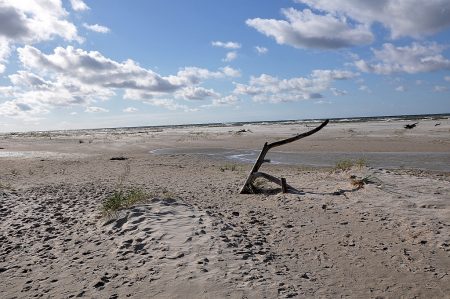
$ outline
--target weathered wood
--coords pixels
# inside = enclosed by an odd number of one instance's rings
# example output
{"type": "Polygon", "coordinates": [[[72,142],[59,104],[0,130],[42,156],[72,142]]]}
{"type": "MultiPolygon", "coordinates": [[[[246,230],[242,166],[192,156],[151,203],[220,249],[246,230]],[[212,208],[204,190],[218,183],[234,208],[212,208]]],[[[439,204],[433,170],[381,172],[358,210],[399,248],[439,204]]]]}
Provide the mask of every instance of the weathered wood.
{"type": "Polygon", "coordinates": [[[287,193],[287,187],[286,180],[285,178],[281,178],[281,181],[282,193],[287,193]]]}
{"type": "Polygon", "coordinates": [[[261,177],[278,185],[281,187],[282,183],[280,179],[266,173],[260,172],[256,172],[252,174],[252,180],[254,180],[259,177],[261,177]]]}
{"type": "MultiPolygon", "coordinates": [[[[253,180],[257,177],[253,174],[257,173],[262,164],[265,162],[265,156],[270,149],[286,144],[293,142],[311,135],[319,131],[328,124],[329,120],[325,120],[322,124],[314,129],[304,133],[282,140],[268,144],[267,141],[264,145],[260,153],[245,182],[240,191],[241,194],[249,193],[252,189],[251,185],[252,185],[253,180]]],[[[276,184],[281,185],[281,180],[276,178],[274,179],[280,182],[276,184]]],[[[273,178],[275,177],[270,176],[273,178]]],[[[268,179],[271,181],[273,180],[268,179]]]]}

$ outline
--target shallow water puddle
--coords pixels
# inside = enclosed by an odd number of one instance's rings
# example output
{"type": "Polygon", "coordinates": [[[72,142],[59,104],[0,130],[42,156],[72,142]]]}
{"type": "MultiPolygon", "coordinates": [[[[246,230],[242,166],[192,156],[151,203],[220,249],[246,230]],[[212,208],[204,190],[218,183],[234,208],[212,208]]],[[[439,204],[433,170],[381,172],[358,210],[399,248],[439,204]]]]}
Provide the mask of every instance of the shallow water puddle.
{"type": "MultiPolygon", "coordinates": [[[[450,152],[278,152],[274,151],[267,154],[266,158],[270,160],[272,164],[290,164],[317,167],[331,167],[335,166],[337,161],[348,159],[354,160],[359,159],[364,159],[368,166],[379,168],[391,168],[420,169],[438,171],[450,171],[450,152]]],[[[151,151],[150,153],[159,155],[166,154],[184,154],[208,156],[213,158],[224,159],[240,162],[249,163],[253,163],[257,158],[259,154],[260,150],[213,148],[166,148],[151,151]]]]}
{"type": "Polygon", "coordinates": [[[65,158],[77,156],[77,157],[86,156],[85,154],[73,153],[61,153],[57,152],[39,151],[0,151],[0,158],[65,158]]]}

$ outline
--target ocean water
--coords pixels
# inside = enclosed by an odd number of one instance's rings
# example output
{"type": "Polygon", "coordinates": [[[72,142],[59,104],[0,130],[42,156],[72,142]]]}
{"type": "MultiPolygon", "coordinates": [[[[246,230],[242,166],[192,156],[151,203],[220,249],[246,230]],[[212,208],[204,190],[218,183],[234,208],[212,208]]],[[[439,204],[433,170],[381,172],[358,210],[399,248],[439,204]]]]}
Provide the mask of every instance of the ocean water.
{"type": "MultiPolygon", "coordinates": [[[[270,163],[275,164],[286,164],[317,167],[334,167],[338,161],[345,159],[357,160],[358,159],[364,159],[367,165],[374,168],[395,169],[421,169],[426,170],[450,172],[450,152],[351,152],[289,152],[273,151],[266,154],[266,159],[270,159],[270,163]]],[[[207,156],[213,159],[227,160],[231,161],[247,163],[254,163],[259,155],[260,150],[231,149],[219,148],[167,148],[150,151],[152,154],[161,155],[177,155],[182,154],[207,156]]]]}

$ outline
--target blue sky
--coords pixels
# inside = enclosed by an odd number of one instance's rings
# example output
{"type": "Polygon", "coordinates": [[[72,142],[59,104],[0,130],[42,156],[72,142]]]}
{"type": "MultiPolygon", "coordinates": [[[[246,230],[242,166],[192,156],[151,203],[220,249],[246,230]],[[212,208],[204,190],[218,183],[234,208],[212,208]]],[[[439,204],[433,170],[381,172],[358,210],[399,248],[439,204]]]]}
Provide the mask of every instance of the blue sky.
{"type": "Polygon", "coordinates": [[[219,122],[434,113],[450,113],[450,1],[386,0],[382,1],[350,0],[214,1],[210,0],[178,1],[50,0],[0,0],[0,131],[40,130],[219,122]]]}

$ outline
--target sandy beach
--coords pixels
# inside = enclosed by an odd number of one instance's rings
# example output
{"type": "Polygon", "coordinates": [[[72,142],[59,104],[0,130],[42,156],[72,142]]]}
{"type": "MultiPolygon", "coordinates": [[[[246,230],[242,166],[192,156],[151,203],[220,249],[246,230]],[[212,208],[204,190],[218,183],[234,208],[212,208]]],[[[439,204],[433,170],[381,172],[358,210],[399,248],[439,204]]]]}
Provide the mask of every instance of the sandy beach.
{"type": "Polygon", "coordinates": [[[328,166],[315,167],[301,161],[287,164],[265,163],[262,170],[277,177],[283,177],[298,191],[283,194],[277,185],[261,182],[259,194],[238,194],[252,164],[210,153],[221,150],[260,150],[265,141],[276,141],[311,129],[316,124],[250,124],[242,126],[147,128],[0,134],[0,298],[339,298],[450,298],[450,172],[435,165],[449,165],[450,141],[450,119],[431,120],[422,120],[411,130],[404,129],[405,121],[331,123],[315,135],[279,148],[280,153],[320,153],[324,158],[329,153],[393,153],[398,156],[416,154],[414,166],[406,160],[399,168],[374,166],[367,161],[346,170],[328,166]],[[102,212],[102,204],[118,190],[142,190],[147,199],[107,217],[102,212]],[[352,178],[369,178],[361,189],[352,185],[352,178]],[[443,161],[429,165],[419,157],[434,156],[443,161]],[[185,149],[170,152],[161,149],[185,149]]]}

